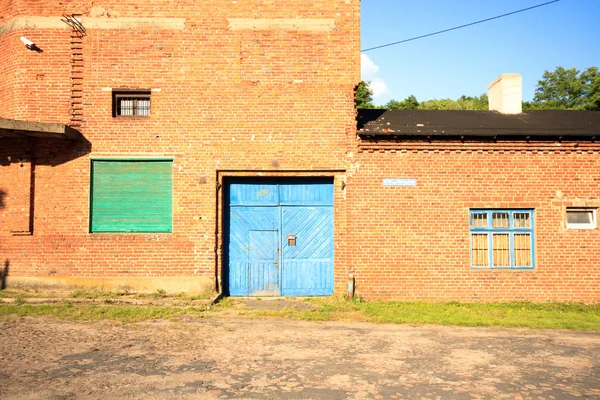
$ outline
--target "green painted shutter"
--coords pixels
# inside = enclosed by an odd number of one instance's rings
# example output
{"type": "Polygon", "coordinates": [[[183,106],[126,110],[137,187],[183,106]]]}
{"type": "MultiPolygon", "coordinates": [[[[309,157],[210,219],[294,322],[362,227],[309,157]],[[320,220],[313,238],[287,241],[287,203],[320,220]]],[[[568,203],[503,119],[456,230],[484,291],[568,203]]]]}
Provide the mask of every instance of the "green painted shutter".
{"type": "Polygon", "coordinates": [[[91,226],[91,232],[172,232],[172,161],[114,161],[94,160],[92,164],[91,226]]]}

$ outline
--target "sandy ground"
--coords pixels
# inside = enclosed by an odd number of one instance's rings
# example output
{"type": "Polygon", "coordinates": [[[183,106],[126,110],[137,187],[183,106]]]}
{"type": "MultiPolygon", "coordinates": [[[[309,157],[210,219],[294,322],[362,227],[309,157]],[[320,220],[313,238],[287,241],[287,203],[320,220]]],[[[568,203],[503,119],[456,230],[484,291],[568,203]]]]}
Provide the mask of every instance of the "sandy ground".
{"type": "Polygon", "coordinates": [[[217,315],[206,319],[185,318],[179,321],[154,321],[125,325],[113,322],[77,323],[34,317],[0,319],[0,399],[107,399],[118,398],[169,399],[184,398],[329,399],[480,399],[547,399],[600,398],[600,333],[581,333],[564,331],[443,327],[436,326],[378,325],[363,323],[316,323],[217,315]]]}

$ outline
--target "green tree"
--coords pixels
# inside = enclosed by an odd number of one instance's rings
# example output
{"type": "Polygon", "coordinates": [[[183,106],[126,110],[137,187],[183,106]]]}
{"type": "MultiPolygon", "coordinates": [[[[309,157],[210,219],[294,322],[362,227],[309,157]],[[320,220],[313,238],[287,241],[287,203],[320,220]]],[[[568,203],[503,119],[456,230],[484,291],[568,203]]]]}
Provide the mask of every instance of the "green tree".
{"type": "Polygon", "coordinates": [[[560,109],[564,109],[562,108],[558,108],[549,103],[545,102],[537,102],[533,101],[529,102],[525,101],[522,103],[522,107],[523,111],[538,110],[545,110],[560,109]]]}
{"type": "Polygon", "coordinates": [[[414,95],[411,95],[402,101],[398,101],[393,99],[388,102],[384,107],[386,109],[390,109],[413,110],[417,109],[419,105],[418,101],[414,95]]]}
{"type": "Polygon", "coordinates": [[[418,108],[424,110],[488,110],[488,98],[486,94],[482,94],[481,96],[477,97],[462,96],[457,100],[453,100],[448,98],[444,99],[434,99],[423,102],[420,103],[418,108]]]}
{"type": "MultiPolygon", "coordinates": [[[[554,71],[545,71],[542,77],[537,83],[534,100],[530,102],[523,102],[523,110],[542,110],[561,109],[584,110],[600,110],[600,72],[598,67],[592,66],[581,72],[575,68],[567,69],[560,66],[554,71]]],[[[409,110],[413,109],[430,110],[489,110],[489,101],[487,93],[476,97],[462,95],[458,100],[448,99],[435,99],[419,102],[413,94],[402,101],[391,100],[383,106],[377,106],[373,104],[373,92],[368,82],[362,80],[355,90],[355,103],[357,108],[377,108],[409,110]]]]}
{"type": "Polygon", "coordinates": [[[593,78],[593,68],[590,68],[582,74],[576,68],[566,69],[559,65],[555,71],[551,72],[546,70],[537,85],[534,98],[534,103],[544,103],[541,108],[568,109],[585,109],[589,92],[589,80],[593,78]]]}
{"type": "Polygon", "coordinates": [[[373,101],[373,90],[369,87],[370,82],[366,81],[361,81],[355,89],[355,104],[356,108],[361,109],[366,109],[364,108],[370,109],[375,108],[373,101]]]}
{"type": "Polygon", "coordinates": [[[585,88],[585,95],[586,99],[585,104],[585,109],[590,110],[600,110],[600,73],[597,67],[594,66],[587,69],[581,75],[584,82],[585,88]]]}
{"type": "Polygon", "coordinates": [[[478,97],[465,96],[461,96],[457,101],[459,109],[468,110],[489,110],[489,100],[488,96],[485,92],[478,97]]]}
{"type": "Polygon", "coordinates": [[[419,105],[418,109],[423,110],[456,110],[457,106],[456,101],[449,98],[444,99],[433,99],[421,102],[419,105]]]}
{"type": "Polygon", "coordinates": [[[489,110],[488,94],[483,94],[478,97],[462,96],[457,100],[448,99],[435,99],[419,102],[414,95],[411,95],[402,101],[395,100],[391,100],[382,108],[389,109],[414,110],[416,109],[427,110],[489,110]]]}

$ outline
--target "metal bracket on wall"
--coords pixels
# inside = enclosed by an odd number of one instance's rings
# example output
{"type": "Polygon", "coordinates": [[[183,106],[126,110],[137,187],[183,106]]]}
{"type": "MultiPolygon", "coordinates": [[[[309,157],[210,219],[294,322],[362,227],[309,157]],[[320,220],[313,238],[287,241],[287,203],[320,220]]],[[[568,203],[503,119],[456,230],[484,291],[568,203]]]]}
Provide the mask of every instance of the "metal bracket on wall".
{"type": "Polygon", "coordinates": [[[63,22],[70,26],[73,30],[74,31],[78,33],[82,36],[86,36],[86,30],[79,18],[74,15],[67,15],[65,14],[61,20],[63,22]]]}

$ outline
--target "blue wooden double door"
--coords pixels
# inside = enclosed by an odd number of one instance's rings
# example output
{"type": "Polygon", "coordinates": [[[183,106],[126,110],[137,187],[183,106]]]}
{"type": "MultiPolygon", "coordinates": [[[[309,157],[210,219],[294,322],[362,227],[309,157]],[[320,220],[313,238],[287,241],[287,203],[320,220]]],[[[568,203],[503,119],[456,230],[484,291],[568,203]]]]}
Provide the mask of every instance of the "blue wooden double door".
{"type": "Polygon", "coordinates": [[[225,195],[228,201],[226,211],[226,277],[229,295],[234,296],[325,296],[333,293],[333,258],[334,252],[333,229],[333,179],[240,179],[227,181],[225,195]]]}

